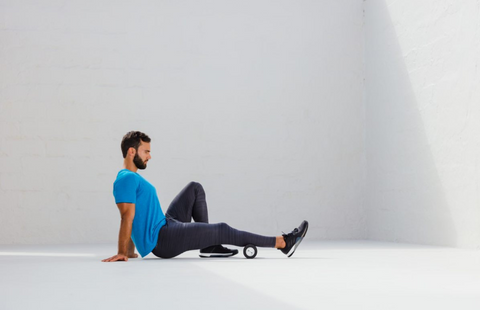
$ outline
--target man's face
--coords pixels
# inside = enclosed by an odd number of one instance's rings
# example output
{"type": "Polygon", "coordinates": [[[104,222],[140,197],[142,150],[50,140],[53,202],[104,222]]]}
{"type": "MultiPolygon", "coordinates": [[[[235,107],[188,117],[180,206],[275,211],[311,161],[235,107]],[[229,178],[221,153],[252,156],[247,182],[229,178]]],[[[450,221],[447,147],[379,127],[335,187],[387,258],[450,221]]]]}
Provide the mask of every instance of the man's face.
{"type": "Polygon", "coordinates": [[[134,157],[133,161],[135,165],[137,168],[142,170],[146,168],[147,167],[146,162],[151,159],[150,150],[150,143],[140,141],[140,145],[134,157]]]}

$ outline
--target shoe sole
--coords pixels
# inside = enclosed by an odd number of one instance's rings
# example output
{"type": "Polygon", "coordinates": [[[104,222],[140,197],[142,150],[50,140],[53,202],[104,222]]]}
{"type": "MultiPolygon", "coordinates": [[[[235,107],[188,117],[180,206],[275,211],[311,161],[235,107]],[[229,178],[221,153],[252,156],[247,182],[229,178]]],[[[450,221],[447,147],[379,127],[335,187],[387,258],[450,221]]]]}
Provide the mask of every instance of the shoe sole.
{"type": "Polygon", "coordinates": [[[288,257],[291,257],[294,253],[296,249],[303,240],[303,239],[306,234],[308,230],[308,224],[307,222],[306,228],[304,232],[300,238],[296,243],[291,250],[291,253],[288,254],[288,257]]]}
{"type": "Polygon", "coordinates": [[[207,253],[201,254],[198,255],[202,258],[221,258],[230,257],[235,255],[239,253],[237,252],[235,253],[227,253],[223,254],[219,253],[211,254],[207,253]]]}

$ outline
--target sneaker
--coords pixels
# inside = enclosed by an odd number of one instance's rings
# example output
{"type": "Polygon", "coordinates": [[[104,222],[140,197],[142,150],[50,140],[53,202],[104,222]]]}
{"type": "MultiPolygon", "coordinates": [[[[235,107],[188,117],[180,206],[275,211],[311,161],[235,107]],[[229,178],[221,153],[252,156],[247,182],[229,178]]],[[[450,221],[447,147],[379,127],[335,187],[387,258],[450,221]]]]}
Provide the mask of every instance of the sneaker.
{"type": "Polygon", "coordinates": [[[303,221],[298,228],[295,228],[291,233],[287,234],[283,233],[282,235],[285,241],[286,245],[283,249],[278,249],[280,250],[289,257],[291,257],[294,253],[296,249],[303,239],[308,229],[308,223],[307,221],[303,221]]]}
{"type": "Polygon", "coordinates": [[[227,257],[233,256],[237,254],[238,254],[238,250],[236,249],[231,250],[231,249],[226,248],[221,245],[215,245],[200,250],[200,257],[205,258],[227,257]]]}

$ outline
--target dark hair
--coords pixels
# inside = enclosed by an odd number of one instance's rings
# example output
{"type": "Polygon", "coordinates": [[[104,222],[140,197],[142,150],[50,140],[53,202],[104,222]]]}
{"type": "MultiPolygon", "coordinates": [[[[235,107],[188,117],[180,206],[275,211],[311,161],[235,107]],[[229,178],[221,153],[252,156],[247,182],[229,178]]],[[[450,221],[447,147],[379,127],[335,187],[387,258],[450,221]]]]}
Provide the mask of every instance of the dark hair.
{"type": "Polygon", "coordinates": [[[129,131],[123,138],[121,144],[121,148],[123,156],[125,159],[129,148],[132,147],[136,150],[138,151],[138,147],[140,146],[140,141],[146,142],[148,143],[152,140],[146,134],[139,131],[129,131]]]}

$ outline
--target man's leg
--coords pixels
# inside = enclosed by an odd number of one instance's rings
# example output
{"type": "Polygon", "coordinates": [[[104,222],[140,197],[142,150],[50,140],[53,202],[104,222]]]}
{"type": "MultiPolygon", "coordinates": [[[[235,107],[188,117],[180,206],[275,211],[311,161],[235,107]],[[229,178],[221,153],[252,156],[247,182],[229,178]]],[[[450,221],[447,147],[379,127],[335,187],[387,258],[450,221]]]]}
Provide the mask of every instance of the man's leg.
{"type": "Polygon", "coordinates": [[[189,182],[174,199],[167,210],[166,216],[181,222],[187,223],[191,222],[192,217],[195,222],[199,222],[208,223],[208,212],[205,192],[201,184],[196,182],[189,182]]]}
{"type": "MultiPolygon", "coordinates": [[[[192,218],[198,223],[208,223],[208,211],[206,199],[206,194],[201,184],[196,182],[189,182],[174,199],[170,205],[166,213],[167,218],[171,218],[184,223],[190,223],[192,218]]],[[[227,249],[219,244],[215,244],[201,249],[201,257],[228,256],[232,256],[238,254],[238,250],[227,249]]]]}
{"type": "Polygon", "coordinates": [[[151,252],[156,256],[164,258],[171,258],[189,250],[201,249],[218,244],[230,244],[238,246],[244,246],[248,244],[252,244],[261,247],[277,247],[277,237],[271,237],[263,236],[235,229],[224,223],[211,224],[201,223],[183,223],[173,220],[169,220],[167,225],[163,226],[159,235],[158,246],[151,252]]]}

